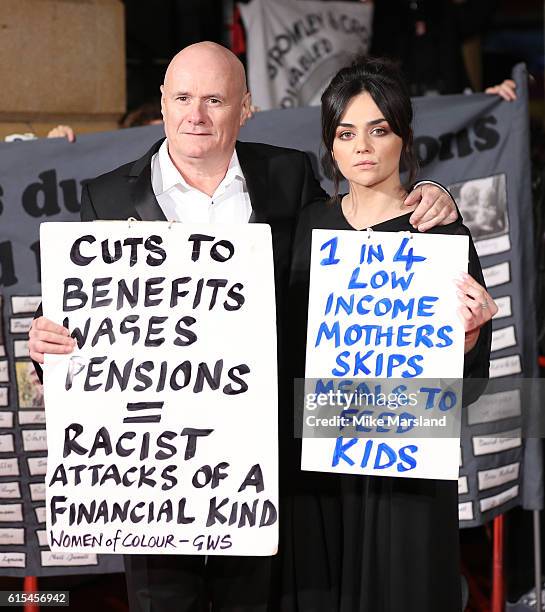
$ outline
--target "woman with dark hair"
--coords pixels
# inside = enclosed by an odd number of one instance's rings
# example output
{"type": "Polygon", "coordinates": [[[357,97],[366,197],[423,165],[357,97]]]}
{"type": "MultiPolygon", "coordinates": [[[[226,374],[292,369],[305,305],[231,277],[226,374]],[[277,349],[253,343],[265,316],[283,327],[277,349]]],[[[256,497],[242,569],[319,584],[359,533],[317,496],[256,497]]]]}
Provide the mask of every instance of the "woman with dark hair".
{"type": "MultiPolygon", "coordinates": [[[[286,603],[280,609],[312,612],[461,612],[458,524],[457,481],[310,473],[297,470],[293,477],[293,490],[281,529],[289,543],[284,547],[282,563],[286,603]]],[[[294,377],[303,378],[312,230],[316,228],[346,230],[415,231],[401,207],[407,192],[400,179],[401,166],[407,171],[410,184],[418,168],[412,146],[412,107],[408,91],[396,66],[387,60],[367,58],[341,70],[334,78],[322,96],[322,132],[324,149],[323,168],[335,182],[335,196],[328,202],[315,202],[301,211],[296,235],[291,276],[291,302],[294,312],[292,338],[297,349],[294,353],[294,377]],[[339,183],[344,177],[351,187],[346,195],[338,195],[339,183]]],[[[470,239],[469,273],[459,283],[460,314],[466,329],[464,377],[488,378],[492,316],[498,311],[495,303],[486,291],[476,251],[470,239]]],[[[433,233],[469,235],[469,231],[458,221],[450,225],[432,228],[433,233]]]]}

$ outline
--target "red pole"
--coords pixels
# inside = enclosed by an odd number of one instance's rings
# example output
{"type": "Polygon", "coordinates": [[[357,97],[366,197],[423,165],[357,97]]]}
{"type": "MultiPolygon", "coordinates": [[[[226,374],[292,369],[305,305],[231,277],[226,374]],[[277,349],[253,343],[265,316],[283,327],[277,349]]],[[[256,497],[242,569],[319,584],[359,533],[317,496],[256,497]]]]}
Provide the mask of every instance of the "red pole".
{"type": "MultiPolygon", "coordinates": [[[[37,577],[33,576],[25,576],[23,584],[23,591],[26,593],[33,593],[38,591],[38,582],[37,577]]],[[[24,608],[24,612],[39,612],[40,606],[36,603],[25,603],[24,608]]]]}
{"type": "Polygon", "coordinates": [[[493,522],[493,565],[492,588],[492,601],[491,608],[492,612],[504,612],[504,586],[503,563],[504,539],[504,515],[498,515],[493,522]]]}

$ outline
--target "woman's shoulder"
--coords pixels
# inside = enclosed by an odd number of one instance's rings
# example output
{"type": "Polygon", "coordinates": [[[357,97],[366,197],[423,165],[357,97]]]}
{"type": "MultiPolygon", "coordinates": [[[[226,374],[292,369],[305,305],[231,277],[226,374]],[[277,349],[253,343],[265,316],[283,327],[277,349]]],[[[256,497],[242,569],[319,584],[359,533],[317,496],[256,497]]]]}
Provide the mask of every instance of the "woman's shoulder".
{"type": "Polygon", "coordinates": [[[445,225],[438,225],[427,231],[430,233],[436,234],[457,235],[466,235],[471,237],[470,231],[463,223],[460,219],[458,219],[452,223],[445,225]]]}
{"type": "Polygon", "coordinates": [[[300,211],[298,223],[306,225],[311,229],[325,229],[330,228],[335,229],[342,221],[340,213],[340,196],[336,198],[322,198],[314,200],[308,204],[300,211]]]}
{"type": "Polygon", "coordinates": [[[437,225],[423,232],[420,231],[409,223],[412,212],[407,214],[394,218],[384,223],[390,226],[389,231],[409,231],[413,233],[422,234],[428,233],[433,234],[458,235],[465,235],[472,236],[469,230],[463,223],[463,219],[459,216],[454,222],[444,225],[437,225]]]}

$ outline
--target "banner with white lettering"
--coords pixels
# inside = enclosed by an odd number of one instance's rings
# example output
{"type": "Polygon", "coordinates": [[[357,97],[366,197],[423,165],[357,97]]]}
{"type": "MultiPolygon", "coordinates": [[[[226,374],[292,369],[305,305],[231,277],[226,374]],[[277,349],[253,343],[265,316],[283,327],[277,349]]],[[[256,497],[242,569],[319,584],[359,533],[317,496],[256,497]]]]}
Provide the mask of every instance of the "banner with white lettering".
{"type": "Polygon", "coordinates": [[[89,223],[45,223],[41,227],[42,290],[45,317],[65,323],[77,341],[77,349],[70,355],[48,355],[44,370],[48,455],[46,482],[47,540],[52,551],[119,553],[271,555],[277,550],[278,527],[277,376],[274,276],[270,227],[261,225],[211,227],[151,222],[93,222],[89,223]]]}
{"type": "MultiPolygon", "coordinates": [[[[464,329],[457,314],[456,279],[468,269],[468,236],[418,235],[401,232],[364,232],[320,230],[314,229],[312,237],[305,385],[315,401],[317,388],[324,389],[323,378],[332,379],[346,396],[348,380],[381,379],[381,390],[396,401],[385,406],[374,398],[369,400],[362,411],[353,408],[353,397],[345,406],[331,405],[325,414],[342,419],[336,435],[313,437],[313,428],[328,423],[315,423],[314,406],[305,405],[301,465],[304,470],[417,478],[458,479],[461,394],[441,389],[440,379],[461,379],[463,375],[464,329]],[[448,416],[450,428],[439,436],[416,437],[411,423],[430,429],[445,427],[448,416]],[[356,435],[362,424],[382,433],[391,433],[387,440],[356,435]],[[430,397],[430,379],[436,379],[439,392],[430,397]],[[454,399],[445,406],[443,399],[448,392],[454,399]],[[415,384],[414,378],[427,379],[425,384],[415,384]],[[365,415],[367,423],[356,420],[365,415]]],[[[356,396],[362,387],[355,384],[356,396]]]]}
{"type": "Polygon", "coordinates": [[[370,43],[372,12],[372,3],[348,2],[339,1],[326,3],[318,0],[306,0],[300,3],[289,0],[252,0],[246,4],[238,4],[246,31],[248,51],[248,65],[249,87],[254,104],[262,109],[285,108],[320,104],[321,94],[335,73],[358,55],[366,55],[370,43]]]}

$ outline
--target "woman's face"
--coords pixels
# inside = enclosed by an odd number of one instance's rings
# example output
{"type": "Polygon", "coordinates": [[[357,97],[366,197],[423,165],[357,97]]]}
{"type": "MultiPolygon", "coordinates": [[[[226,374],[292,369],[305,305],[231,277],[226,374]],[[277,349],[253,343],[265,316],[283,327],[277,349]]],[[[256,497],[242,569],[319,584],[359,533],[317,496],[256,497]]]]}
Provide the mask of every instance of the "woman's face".
{"type": "Polygon", "coordinates": [[[352,98],[347,106],[339,124],[336,129],[332,153],[339,169],[342,174],[349,182],[368,187],[376,186],[388,181],[399,182],[399,165],[403,144],[402,139],[392,131],[388,123],[368,92],[364,92],[352,98]]]}

